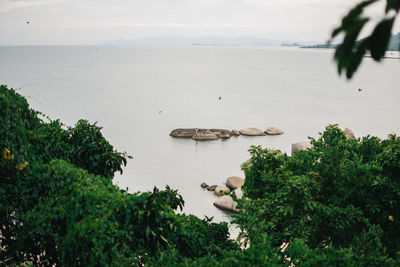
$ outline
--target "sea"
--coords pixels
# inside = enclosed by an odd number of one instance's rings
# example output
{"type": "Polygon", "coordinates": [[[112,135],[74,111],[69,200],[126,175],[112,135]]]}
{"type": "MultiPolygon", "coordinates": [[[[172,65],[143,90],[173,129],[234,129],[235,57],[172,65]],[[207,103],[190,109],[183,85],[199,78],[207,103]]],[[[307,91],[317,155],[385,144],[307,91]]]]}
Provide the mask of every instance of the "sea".
{"type": "Polygon", "coordinates": [[[370,58],[364,58],[360,69],[350,81],[339,75],[333,57],[334,51],[323,49],[304,49],[288,47],[232,47],[210,46],[158,47],[65,46],[21,46],[17,47],[0,47],[0,83],[15,89],[27,98],[32,108],[43,112],[52,119],[59,119],[67,125],[72,126],[80,119],[86,119],[102,127],[103,134],[118,151],[125,151],[132,156],[122,174],[116,174],[114,183],[130,192],[151,191],[155,186],[162,189],[167,185],[179,192],[185,200],[184,212],[201,217],[213,217],[216,222],[231,220],[231,214],[213,206],[216,196],[200,187],[201,182],[222,185],[229,176],[245,176],[240,165],[250,157],[248,149],[253,146],[280,150],[289,154],[293,143],[307,140],[311,137],[317,138],[327,125],[334,124],[352,129],[357,137],[372,135],[384,138],[391,133],[400,133],[400,60],[391,58],[377,64],[370,58]],[[265,130],[269,125],[284,130],[284,135],[252,137],[240,136],[224,140],[196,142],[190,139],[174,138],[168,135],[174,128],[219,128],[237,130],[253,127],[265,130]]]}

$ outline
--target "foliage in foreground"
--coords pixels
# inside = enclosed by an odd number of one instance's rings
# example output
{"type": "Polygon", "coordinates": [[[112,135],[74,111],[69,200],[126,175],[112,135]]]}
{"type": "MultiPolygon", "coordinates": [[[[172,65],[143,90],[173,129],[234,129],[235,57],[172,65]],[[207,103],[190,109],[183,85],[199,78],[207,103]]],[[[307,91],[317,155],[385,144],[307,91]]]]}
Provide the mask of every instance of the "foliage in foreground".
{"type": "Polygon", "coordinates": [[[122,165],[126,165],[126,158],[129,157],[126,153],[117,152],[101,134],[101,128],[84,120],[78,121],[75,127],[65,127],[59,120],[41,119],[45,117],[40,112],[30,109],[26,99],[17,93],[12,89],[8,89],[5,85],[0,85],[0,144],[2,149],[8,149],[15,153],[15,161],[32,163],[30,162],[47,163],[54,159],[64,159],[94,174],[101,175],[107,178],[112,179],[116,171],[122,172],[122,165]]]}
{"type": "Polygon", "coordinates": [[[38,117],[39,113],[30,109],[25,99],[11,89],[1,85],[0,90],[0,197],[0,265],[15,266],[27,266],[31,264],[38,266],[143,266],[387,266],[399,266],[400,212],[398,208],[400,199],[400,138],[392,134],[385,140],[368,136],[358,140],[348,139],[337,126],[328,126],[319,139],[312,141],[313,148],[290,157],[278,151],[254,147],[250,148],[251,160],[243,165],[246,176],[243,199],[239,204],[243,211],[234,219],[241,229],[242,249],[229,238],[227,223],[214,224],[209,220],[174,212],[185,204],[176,191],[168,188],[162,191],[155,188],[152,192],[130,194],[112,184],[111,179],[126,161],[126,154],[115,151],[101,134],[100,128],[82,120],[73,128],[67,128],[58,121],[45,122],[38,117]]]}
{"type": "MultiPolygon", "coordinates": [[[[348,79],[350,79],[356,71],[361,63],[364,56],[367,52],[370,52],[371,56],[375,61],[379,61],[383,58],[388,47],[391,36],[393,26],[395,25],[395,21],[399,14],[400,8],[400,0],[363,0],[348,12],[348,14],[343,18],[340,26],[333,31],[332,35],[332,39],[336,37],[340,34],[344,34],[343,40],[336,50],[335,55],[339,74],[345,71],[348,79]],[[366,37],[360,40],[358,38],[360,34],[367,24],[375,19],[366,16],[364,11],[371,6],[380,3],[385,4],[385,8],[384,13],[374,27],[373,31],[366,37]]],[[[396,50],[400,50],[399,46],[396,50]]]]}
{"type": "Polygon", "coordinates": [[[347,139],[342,131],[336,126],[328,126],[325,131],[318,140],[312,140],[313,148],[306,151],[301,151],[290,157],[277,151],[255,147],[249,149],[252,157],[249,163],[242,164],[246,177],[244,188],[246,198],[241,204],[245,212],[237,216],[236,221],[243,229],[243,235],[251,244],[262,234],[268,235],[274,247],[284,244],[292,244],[300,238],[307,249],[303,249],[300,258],[303,264],[309,262],[308,258],[322,253],[323,257],[337,258],[344,257],[345,262],[356,255],[360,265],[375,265],[392,263],[400,249],[400,212],[398,208],[400,204],[400,138],[392,134],[385,140],[368,136],[361,139],[347,139]]]}
{"type": "Polygon", "coordinates": [[[228,229],[226,223],[216,224],[207,219],[201,220],[194,216],[176,214],[174,210],[183,207],[183,200],[176,191],[169,188],[163,191],[155,189],[151,192],[130,194],[113,185],[111,179],[116,171],[122,171],[121,165],[126,163],[126,155],[113,150],[112,146],[101,135],[100,128],[85,121],[79,121],[75,127],[65,129],[59,121],[44,122],[36,111],[30,109],[25,99],[13,90],[1,85],[0,90],[0,146],[1,150],[0,167],[0,256],[0,265],[15,265],[26,262],[42,266],[60,265],[65,266],[93,266],[116,265],[120,266],[145,263],[152,258],[156,258],[165,250],[175,249],[182,257],[193,258],[207,255],[218,256],[221,249],[227,248],[234,249],[238,247],[228,239],[228,229]]]}

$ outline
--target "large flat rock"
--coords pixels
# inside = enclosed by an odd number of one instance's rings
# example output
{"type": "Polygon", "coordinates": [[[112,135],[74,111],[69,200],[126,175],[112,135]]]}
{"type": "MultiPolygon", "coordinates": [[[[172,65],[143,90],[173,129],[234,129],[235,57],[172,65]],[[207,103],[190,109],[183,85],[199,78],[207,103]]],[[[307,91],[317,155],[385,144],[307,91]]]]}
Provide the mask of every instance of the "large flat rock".
{"type": "Polygon", "coordinates": [[[231,137],[232,135],[232,131],[225,129],[210,129],[211,133],[212,132],[219,137],[223,139],[226,139],[231,137]]]}
{"type": "Polygon", "coordinates": [[[242,135],[249,136],[265,136],[265,134],[262,130],[255,128],[248,128],[240,130],[240,134],[242,135]]]}
{"type": "Polygon", "coordinates": [[[195,133],[196,133],[196,129],[194,128],[189,128],[183,129],[185,128],[180,128],[178,129],[173,129],[175,130],[171,131],[170,136],[175,137],[188,138],[192,138],[195,133]]]}
{"type": "Polygon", "coordinates": [[[220,139],[221,138],[214,133],[208,130],[206,131],[197,131],[192,137],[193,140],[199,141],[216,140],[220,139]]]}
{"type": "Polygon", "coordinates": [[[265,132],[268,135],[280,135],[284,133],[281,129],[274,127],[268,127],[265,132]]]}
{"type": "Polygon", "coordinates": [[[216,140],[221,138],[226,139],[231,137],[232,136],[232,132],[231,130],[223,129],[209,129],[189,128],[179,128],[171,131],[170,136],[174,137],[185,138],[191,138],[195,140],[216,140]]]}

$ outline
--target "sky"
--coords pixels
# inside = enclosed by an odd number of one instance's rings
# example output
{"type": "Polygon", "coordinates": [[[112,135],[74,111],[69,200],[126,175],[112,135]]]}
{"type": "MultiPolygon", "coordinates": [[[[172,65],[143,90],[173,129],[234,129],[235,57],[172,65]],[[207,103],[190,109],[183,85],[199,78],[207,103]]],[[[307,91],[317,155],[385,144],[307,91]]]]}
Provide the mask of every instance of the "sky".
{"type": "MultiPolygon", "coordinates": [[[[0,45],[95,45],[109,40],[122,39],[138,39],[166,35],[174,35],[187,37],[210,36],[236,37],[241,36],[251,36],[276,40],[299,42],[311,41],[316,42],[324,42],[328,40],[332,29],[339,25],[341,19],[351,7],[355,5],[360,0],[0,0],[0,45]]],[[[377,4],[367,14],[379,19],[383,7],[377,4]]],[[[397,22],[395,31],[400,28],[397,22]]]]}

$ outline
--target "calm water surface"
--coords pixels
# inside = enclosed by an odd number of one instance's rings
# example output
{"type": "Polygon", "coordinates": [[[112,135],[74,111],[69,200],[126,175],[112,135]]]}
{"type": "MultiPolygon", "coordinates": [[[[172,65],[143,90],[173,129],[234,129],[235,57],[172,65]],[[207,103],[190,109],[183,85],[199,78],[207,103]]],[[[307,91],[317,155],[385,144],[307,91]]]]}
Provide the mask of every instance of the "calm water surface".
{"type": "Polygon", "coordinates": [[[350,82],[338,77],[332,59],[332,51],[279,48],[201,47],[163,48],[110,47],[0,47],[0,83],[7,84],[26,96],[32,107],[41,111],[54,119],[58,118],[69,125],[74,125],[78,119],[85,118],[102,126],[104,135],[119,151],[126,151],[134,157],[125,169],[123,175],[116,176],[114,182],[123,188],[129,187],[130,192],[151,190],[155,186],[163,189],[167,184],[180,191],[186,201],[185,212],[201,216],[213,216],[218,221],[227,220],[229,215],[211,205],[216,197],[199,187],[200,183],[222,184],[228,176],[243,175],[239,165],[249,158],[248,148],[253,145],[279,149],[289,153],[292,143],[305,140],[310,136],[317,137],[327,124],[336,123],[343,127],[351,127],[357,136],[372,135],[386,137],[388,133],[400,133],[400,78],[399,74],[400,60],[387,60],[382,64],[377,64],[366,58],[355,79],[350,82]],[[285,130],[285,135],[272,137],[234,137],[224,141],[200,142],[171,138],[168,133],[175,128],[193,127],[238,129],[252,127],[264,129],[269,126],[275,126],[285,130]]]}

